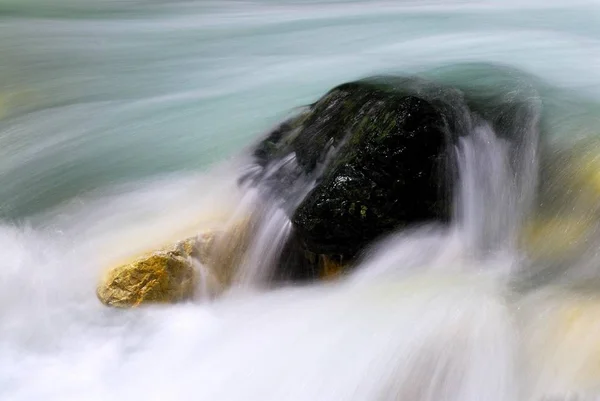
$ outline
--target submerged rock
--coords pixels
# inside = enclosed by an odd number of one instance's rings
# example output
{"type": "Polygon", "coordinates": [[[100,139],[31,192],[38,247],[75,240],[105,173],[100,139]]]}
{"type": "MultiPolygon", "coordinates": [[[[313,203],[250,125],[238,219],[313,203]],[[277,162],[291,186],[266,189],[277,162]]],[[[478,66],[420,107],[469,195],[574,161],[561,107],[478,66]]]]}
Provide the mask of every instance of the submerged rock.
{"type": "Polygon", "coordinates": [[[537,259],[543,258],[550,260],[564,259],[568,255],[573,256],[581,252],[581,247],[585,242],[591,228],[591,222],[573,218],[561,218],[557,215],[552,218],[547,220],[532,221],[524,227],[521,239],[525,249],[530,257],[537,259]]]}

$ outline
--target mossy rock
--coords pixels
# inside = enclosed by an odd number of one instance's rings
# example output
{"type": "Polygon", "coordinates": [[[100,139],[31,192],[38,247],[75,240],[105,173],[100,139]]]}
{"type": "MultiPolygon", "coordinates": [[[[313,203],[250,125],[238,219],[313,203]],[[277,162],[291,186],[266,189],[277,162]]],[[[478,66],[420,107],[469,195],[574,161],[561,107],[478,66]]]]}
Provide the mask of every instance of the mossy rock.
{"type": "Polygon", "coordinates": [[[294,227],[313,252],[321,254],[340,254],[346,257],[352,257],[374,239],[397,228],[424,221],[447,221],[450,216],[450,203],[445,200],[450,198],[442,193],[446,143],[442,119],[428,103],[415,97],[386,97],[382,99],[375,96],[364,105],[368,110],[360,121],[351,124],[352,135],[348,143],[325,173],[320,183],[303,201],[293,215],[294,227]]]}
{"type": "Polygon", "coordinates": [[[316,254],[339,255],[349,260],[376,238],[401,227],[430,220],[447,221],[450,216],[450,195],[445,181],[446,151],[450,138],[445,116],[434,104],[408,91],[385,85],[364,81],[340,86],[329,93],[314,106],[313,116],[307,118],[302,132],[295,141],[295,150],[298,162],[307,171],[312,171],[329,156],[335,154],[324,170],[317,186],[306,197],[293,214],[292,219],[296,231],[309,250],[316,254]]]}
{"type": "MultiPolygon", "coordinates": [[[[490,84],[495,80],[479,79],[472,85],[454,86],[417,77],[380,76],[343,84],[331,90],[296,116],[284,122],[255,147],[254,155],[257,166],[249,175],[255,184],[270,195],[282,199],[281,204],[292,220],[294,232],[284,253],[282,259],[280,276],[294,279],[322,277],[317,258],[302,258],[308,254],[335,258],[339,257],[350,265],[364,249],[378,239],[394,231],[429,222],[444,224],[450,221],[458,171],[454,148],[461,136],[467,135],[482,124],[490,124],[499,137],[506,139],[511,149],[517,149],[529,141],[529,129],[537,123],[539,100],[533,87],[527,84],[527,78],[513,72],[501,74],[503,84],[499,89],[490,84]],[[311,191],[302,191],[304,183],[316,183],[311,191]]],[[[520,158],[510,161],[517,172],[522,170],[520,158]]],[[[483,69],[477,77],[486,76],[483,69]]]]}
{"type": "Polygon", "coordinates": [[[294,239],[300,244],[286,247],[297,253],[297,257],[283,256],[289,269],[300,269],[304,272],[283,272],[281,276],[299,278],[304,276],[321,277],[331,275],[321,272],[320,262],[302,263],[302,254],[313,254],[350,261],[367,245],[377,238],[391,231],[408,225],[431,220],[445,222],[450,218],[451,195],[447,153],[448,145],[456,138],[455,129],[448,122],[459,123],[447,116],[456,114],[448,99],[462,98],[460,92],[447,88],[442,89],[423,80],[391,79],[383,77],[343,84],[332,90],[297,116],[283,123],[255,148],[254,156],[263,173],[254,177],[257,183],[281,198],[294,226],[294,239]],[[297,183],[312,181],[318,183],[307,195],[296,190],[297,183]],[[296,198],[300,194],[306,197],[300,202],[296,198]]]}

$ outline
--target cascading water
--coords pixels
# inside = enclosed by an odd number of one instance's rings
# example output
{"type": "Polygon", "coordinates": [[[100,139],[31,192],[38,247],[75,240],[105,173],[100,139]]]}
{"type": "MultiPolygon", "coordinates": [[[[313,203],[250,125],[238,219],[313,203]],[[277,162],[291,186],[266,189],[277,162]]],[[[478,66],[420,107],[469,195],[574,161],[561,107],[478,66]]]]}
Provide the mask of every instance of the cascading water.
{"type": "Polygon", "coordinates": [[[468,240],[468,248],[475,250],[488,251],[495,248],[514,250],[513,244],[518,228],[518,222],[514,221],[517,216],[516,203],[516,194],[511,181],[511,169],[509,163],[509,150],[507,145],[498,140],[489,125],[477,126],[468,137],[461,139],[457,156],[459,160],[460,186],[460,197],[456,205],[461,209],[458,214],[460,223],[468,240]]]}
{"type": "MultiPolygon", "coordinates": [[[[591,2],[455,2],[330,2],[306,5],[295,2],[165,2],[59,1],[52,5],[33,1],[0,1],[0,209],[4,219],[0,228],[0,399],[13,400],[290,400],[489,400],[596,399],[600,393],[598,297],[596,286],[598,229],[593,177],[586,176],[586,192],[568,189],[584,169],[570,159],[552,158],[548,163],[564,174],[538,178],[538,134],[543,130],[551,148],[567,148],[578,139],[597,136],[600,94],[598,4],[591,2]],[[294,108],[309,103],[336,84],[373,73],[429,71],[427,76],[462,87],[476,85],[499,88],[506,103],[515,95],[493,71],[482,77],[466,66],[452,71],[428,69],[462,60],[511,63],[559,87],[539,85],[539,94],[531,95],[512,121],[465,113],[465,130],[455,146],[459,183],[455,195],[456,219],[449,228],[431,224],[400,231],[371,246],[360,258],[355,273],[336,281],[299,287],[264,288],[291,231],[288,214],[315,184],[315,177],[301,177],[285,202],[240,178],[240,165],[249,166],[246,158],[230,160],[199,174],[189,173],[235,152],[294,108]],[[231,292],[216,302],[201,297],[184,304],[117,310],[101,306],[93,292],[102,271],[140,252],[221,225],[250,227],[249,248],[221,255],[239,263],[231,292]],[[527,255],[520,240],[529,221],[539,215],[557,222],[577,208],[576,225],[588,229],[562,259],[549,252],[561,244],[552,242],[535,255],[527,255]],[[548,198],[561,200],[548,212],[548,198]],[[546,196],[536,200],[538,182],[546,196]]],[[[276,171],[294,167],[293,154],[276,171]]],[[[246,178],[264,174],[252,164],[246,178]]],[[[232,250],[226,237],[218,249],[232,250]]]]}
{"type": "Polygon", "coordinates": [[[527,146],[522,149],[515,149],[506,141],[498,138],[488,123],[483,124],[475,127],[469,135],[461,139],[457,151],[459,174],[459,196],[456,202],[457,212],[457,222],[467,242],[467,247],[473,251],[486,253],[503,251],[513,255],[517,252],[518,235],[524,220],[531,208],[536,186],[536,170],[537,164],[536,151],[537,141],[535,124],[532,128],[534,135],[529,136],[527,146]],[[514,166],[510,164],[513,159],[517,160],[514,166]]]}

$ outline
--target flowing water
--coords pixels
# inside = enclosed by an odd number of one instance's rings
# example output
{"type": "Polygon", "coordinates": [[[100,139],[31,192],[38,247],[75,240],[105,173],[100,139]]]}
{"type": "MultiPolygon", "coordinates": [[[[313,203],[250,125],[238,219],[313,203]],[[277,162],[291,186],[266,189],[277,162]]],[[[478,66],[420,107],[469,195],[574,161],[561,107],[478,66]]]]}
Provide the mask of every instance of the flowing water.
{"type": "MultiPolygon", "coordinates": [[[[600,395],[600,332],[599,247],[600,147],[587,145],[600,135],[600,3],[587,1],[258,1],[65,0],[0,0],[0,365],[0,400],[112,400],[117,399],[250,401],[259,400],[487,400],[598,399],[600,395]],[[431,225],[400,231],[372,247],[362,258],[355,273],[336,282],[261,289],[292,227],[282,207],[255,190],[236,185],[248,167],[245,148],[277,123],[341,82],[381,73],[418,73],[463,87],[495,87],[507,101],[512,95],[501,68],[457,63],[489,63],[519,68],[536,89],[527,96],[528,109],[509,129],[519,139],[511,141],[484,120],[472,121],[455,151],[460,171],[455,224],[448,228],[431,225]],[[95,288],[102,272],[129,257],[211,227],[232,224],[249,210],[261,217],[249,251],[235,280],[251,291],[232,291],[217,302],[201,297],[185,304],[118,310],[106,308],[96,299],[95,288]],[[536,218],[559,228],[541,234],[537,245],[524,250],[520,238],[536,218]]],[[[297,188],[299,198],[314,185],[309,181],[297,188]]]]}

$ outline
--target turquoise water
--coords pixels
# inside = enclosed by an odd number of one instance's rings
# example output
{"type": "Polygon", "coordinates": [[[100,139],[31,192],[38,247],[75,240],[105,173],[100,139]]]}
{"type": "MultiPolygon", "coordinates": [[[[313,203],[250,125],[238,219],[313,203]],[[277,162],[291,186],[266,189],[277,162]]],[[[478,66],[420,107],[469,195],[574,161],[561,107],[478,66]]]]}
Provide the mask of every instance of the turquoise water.
{"type": "MultiPolygon", "coordinates": [[[[581,96],[600,98],[599,50],[600,22],[598,3],[580,2],[423,2],[247,2],[75,1],[1,1],[0,8],[0,101],[3,117],[0,121],[0,213],[7,218],[21,218],[98,187],[169,172],[199,169],[234,154],[301,105],[312,102],[333,85],[367,75],[391,72],[416,72],[463,62],[495,62],[519,68],[553,84],[571,89],[581,96]]],[[[594,104],[589,112],[580,107],[570,113],[597,114],[594,104]]]]}

